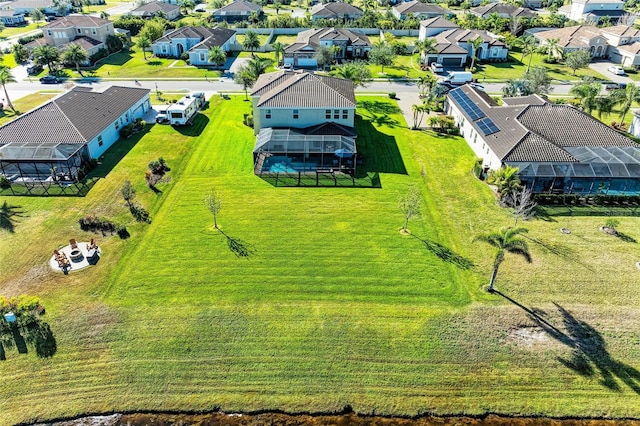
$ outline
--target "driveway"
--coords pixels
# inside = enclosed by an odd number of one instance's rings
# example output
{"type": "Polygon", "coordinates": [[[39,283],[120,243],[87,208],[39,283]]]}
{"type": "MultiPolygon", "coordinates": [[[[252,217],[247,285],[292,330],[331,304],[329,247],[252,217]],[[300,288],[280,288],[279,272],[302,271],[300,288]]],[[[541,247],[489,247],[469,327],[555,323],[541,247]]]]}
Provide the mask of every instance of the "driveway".
{"type": "Polygon", "coordinates": [[[619,83],[633,83],[634,81],[626,75],[616,75],[606,70],[608,67],[614,65],[619,65],[613,63],[609,61],[599,61],[597,62],[593,62],[589,64],[589,68],[600,73],[606,78],[614,82],[619,83]]]}

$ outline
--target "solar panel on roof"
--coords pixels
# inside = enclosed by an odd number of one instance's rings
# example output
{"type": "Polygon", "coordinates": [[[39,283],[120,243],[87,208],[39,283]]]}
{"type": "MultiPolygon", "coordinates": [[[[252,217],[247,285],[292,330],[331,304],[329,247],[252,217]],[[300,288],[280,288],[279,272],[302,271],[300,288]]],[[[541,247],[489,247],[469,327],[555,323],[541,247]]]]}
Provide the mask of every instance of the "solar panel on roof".
{"type": "Polygon", "coordinates": [[[461,89],[451,91],[451,95],[461,107],[465,113],[469,116],[470,119],[474,121],[479,119],[485,117],[484,113],[461,89]]]}
{"type": "Polygon", "coordinates": [[[490,135],[499,131],[499,129],[491,119],[487,117],[480,120],[476,123],[479,129],[484,136],[486,136],[490,135]]]}

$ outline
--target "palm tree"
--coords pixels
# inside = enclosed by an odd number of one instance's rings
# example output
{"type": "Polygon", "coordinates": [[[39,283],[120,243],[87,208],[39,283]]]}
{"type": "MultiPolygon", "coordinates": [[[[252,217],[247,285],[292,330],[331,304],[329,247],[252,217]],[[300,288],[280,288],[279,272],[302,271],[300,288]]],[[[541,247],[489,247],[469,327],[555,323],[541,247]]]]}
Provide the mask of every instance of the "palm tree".
{"type": "Polygon", "coordinates": [[[480,47],[484,42],[484,40],[479,36],[474,39],[469,41],[470,46],[471,44],[472,50],[472,61],[470,69],[472,70],[474,69],[477,52],[480,47]]]}
{"type": "Polygon", "coordinates": [[[273,7],[275,8],[277,16],[278,14],[279,16],[279,11],[282,7],[282,3],[278,1],[277,1],[273,3],[273,7]]]}
{"type": "Polygon", "coordinates": [[[355,86],[364,86],[366,82],[370,81],[371,77],[371,71],[364,62],[353,62],[334,67],[333,74],[337,77],[352,81],[355,86]]]}
{"type": "Polygon", "coordinates": [[[53,73],[53,64],[59,61],[60,56],[60,52],[57,47],[46,45],[42,45],[44,46],[39,46],[33,49],[33,55],[34,59],[38,64],[43,65],[47,65],[50,73],[53,73]]]}
{"type": "Polygon", "coordinates": [[[502,197],[513,190],[517,190],[521,188],[521,183],[518,174],[520,168],[506,165],[498,169],[490,172],[487,178],[487,184],[494,185],[497,187],[497,191],[502,197]]]}
{"type": "Polygon", "coordinates": [[[597,82],[596,83],[592,77],[588,76],[583,78],[582,82],[575,85],[571,88],[569,93],[579,99],[583,110],[589,114],[596,108],[595,99],[601,91],[601,84],[597,82]]]}
{"type": "Polygon", "coordinates": [[[148,37],[144,35],[140,35],[138,39],[137,46],[141,49],[143,53],[143,57],[145,61],[147,60],[146,55],[146,49],[150,47],[151,46],[151,42],[149,38],[148,37]]]}
{"type": "Polygon", "coordinates": [[[634,102],[640,102],[640,86],[638,86],[633,83],[628,83],[626,89],[614,92],[614,95],[617,100],[617,104],[621,105],[620,112],[620,120],[624,121],[626,115],[631,108],[634,102]]]}
{"type": "Polygon", "coordinates": [[[513,80],[508,80],[502,90],[505,97],[527,96],[533,93],[531,88],[530,81],[526,79],[517,79],[513,80]]]}
{"type": "Polygon", "coordinates": [[[0,84],[4,91],[8,106],[15,112],[14,107],[7,93],[6,84],[16,82],[16,80],[7,66],[2,65],[0,68],[0,84]]]}
{"type": "Polygon", "coordinates": [[[562,55],[563,50],[561,46],[559,44],[559,39],[553,38],[546,40],[545,48],[547,52],[547,57],[549,60],[553,57],[557,57],[562,55]]]}
{"type": "Polygon", "coordinates": [[[532,260],[526,241],[517,236],[528,232],[527,228],[502,228],[499,232],[495,232],[478,235],[475,240],[484,242],[496,248],[497,249],[493,265],[493,270],[487,291],[493,292],[495,281],[500,264],[504,261],[506,252],[522,256],[530,264],[532,260]]]}
{"type": "Polygon", "coordinates": [[[80,67],[80,63],[86,62],[89,56],[87,51],[77,44],[70,44],[68,48],[64,52],[62,58],[65,63],[71,63],[75,64],[77,72],[81,75],[80,67]]]}
{"type": "Polygon", "coordinates": [[[284,52],[285,46],[282,42],[276,42],[271,44],[271,47],[274,51],[276,59],[276,65],[280,66],[280,58],[284,52]]]}
{"type": "Polygon", "coordinates": [[[237,71],[234,76],[234,82],[238,84],[243,86],[243,90],[245,91],[245,100],[248,100],[248,88],[253,86],[256,80],[256,79],[253,75],[249,70],[246,65],[242,65],[237,71]]]}
{"type": "Polygon", "coordinates": [[[420,55],[421,61],[424,63],[428,54],[432,53],[436,53],[437,51],[435,47],[437,43],[435,38],[427,38],[418,41],[415,46],[420,55]]]}
{"type": "Polygon", "coordinates": [[[260,43],[258,35],[255,31],[249,30],[245,35],[245,37],[243,43],[243,48],[251,51],[252,56],[254,55],[254,51],[260,47],[260,43]]]}
{"type": "Polygon", "coordinates": [[[615,104],[616,99],[614,94],[607,96],[600,96],[596,97],[594,104],[595,104],[595,108],[598,112],[598,117],[601,121],[603,115],[608,117],[611,113],[615,104]]]}
{"type": "Polygon", "coordinates": [[[418,129],[420,126],[424,117],[424,115],[430,112],[430,110],[428,106],[424,104],[412,104],[413,118],[413,129],[418,129]]]}
{"type": "Polygon", "coordinates": [[[226,54],[223,49],[219,46],[214,46],[208,50],[208,62],[215,64],[218,67],[223,66],[226,61],[226,54]]]}
{"type": "Polygon", "coordinates": [[[102,11],[100,14],[100,18],[106,20],[108,19],[110,15],[106,11],[102,11]]]}
{"type": "Polygon", "coordinates": [[[254,78],[255,81],[260,75],[265,73],[268,68],[271,64],[271,60],[267,58],[257,56],[252,58],[249,62],[246,63],[246,69],[254,78]]]}
{"type": "Polygon", "coordinates": [[[430,92],[437,81],[437,79],[434,75],[429,73],[418,77],[417,84],[418,89],[419,93],[419,96],[423,98],[430,92]]]}
{"type": "Polygon", "coordinates": [[[369,11],[375,9],[376,4],[376,0],[362,0],[361,3],[361,5],[364,11],[369,11]]]}

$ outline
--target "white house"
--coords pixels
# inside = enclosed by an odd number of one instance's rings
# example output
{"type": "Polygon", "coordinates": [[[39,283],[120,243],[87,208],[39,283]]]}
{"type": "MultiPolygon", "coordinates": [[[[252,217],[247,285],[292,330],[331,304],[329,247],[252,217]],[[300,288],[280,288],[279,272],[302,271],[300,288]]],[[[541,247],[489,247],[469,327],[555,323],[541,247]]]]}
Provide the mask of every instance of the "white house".
{"type": "Polygon", "coordinates": [[[142,117],[151,109],[148,89],[112,86],[103,91],[96,91],[91,88],[77,86],[68,92],[20,116],[14,120],[0,127],[0,167],[4,175],[15,181],[20,178],[22,182],[56,179],[49,170],[57,170],[64,173],[63,179],[75,181],[79,170],[85,161],[98,158],[119,140],[122,127],[142,117]]]}
{"type": "MultiPolygon", "coordinates": [[[[596,25],[604,16],[608,16],[613,23],[617,23],[625,15],[629,15],[624,10],[624,0],[573,0],[570,5],[563,6],[558,9],[558,13],[563,14],[571,20],[588,22],[596,25]]],[[[630,14],[631,20],[625,24],[629,25],[633,24],[633,19],[636,17],[630,14]]]]}
{"type": "Polygon", "coordinates": [[[512,98],[503,98],[503,105],[499,106],[490,96],[467,85],[449,91],[444,110],[453,117],[462,135],[477,157],[481,159],[485,171],[495,170],[506,164],[518,168],[520,180],[535,193],[548,192],[588,194],[595,193],[622,194],[640,194],[640,148],[638,144],[573,106],[552,104],[536,95],[512,98]]]}
{"type": "Polygon", "coordinates": [[[458,25],[444,18],[440,17],[436,17],[427,19],[420,22],[419,33],[419,40],[423,40],[428,37],[433,37],[442,32],[447,30],[459,28],[458,25]]]}
{"type": "Polygon", "coordinates": [[[181,57],[184,53],[188,53],[191,65],[211,65],[208,61],[208,50],[215,45],[221,47],[223,51],[228,52],[231,46],[236,40],[236,35],[235,31],[219,27],[212,29],[200,26],[182,27],[170,31],[152,44],[153,53],[159,57],[172,57],[177,58],[181,57]]]}

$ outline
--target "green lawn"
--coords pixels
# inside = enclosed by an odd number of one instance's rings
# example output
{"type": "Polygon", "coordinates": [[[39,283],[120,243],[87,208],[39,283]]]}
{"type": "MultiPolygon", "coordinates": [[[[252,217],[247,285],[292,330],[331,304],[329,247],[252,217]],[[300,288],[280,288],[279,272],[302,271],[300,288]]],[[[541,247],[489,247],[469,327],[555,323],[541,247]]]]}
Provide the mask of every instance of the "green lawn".
{"type": "Polygon", "coordinates": [[[36,30],[40,27],[44,26],[45,23],[33,23],[18,27],[5,27],[0,33],[0,39],[7,38],[19,35],[36,30]]]}
{"type": "MultiPolygon", "coordinates": [[[[265,34],[258,34],[258,38],[260,43],[260,46],[264,46],[266,43],[269,37],[269,35],[265,34]]],[[[246,35],[241,34],[237,34],[236,39],[238,44],[242,44],[244,42],[245,36],[246,35]]]]}
{"type": "Polygon", "coordinates": [[[271,44],[278,42],[282,43],[286,46],[295,43],[297,39],[297,35],[276,35],[273,40],[271,44]]]}
{"type": "MultiPolygon", "coordinates": [[[[243,114],[251,111],[242,95],[225,102],[218,97],[192,127],[179,129],[157,125],[116,145],[91,177],[101,177],[86,197],[0,197],[22,215],[16,218],[15,233],[0,230],[0,294],[30,293],[42,296],[58,348],[54,358],[44,359],[6,347],[7,360],[0,362],[0,424],[12,424],[91,412],[203,410],[246,411],[269,409],[310,412],[340,410],[348,404],[357,412],[383,414],[503,413],[521,415],[640,417],[637,387],[640,363],[637,346],[640,323],[635,245],[598,231],[605,219],[580,210],[550,212],[545,218],[528,222],[533,264],[508,254],[498,276],[497,287],[524,308],[482,290],[492,266],[492,250],[473,240],[478,233],[513,223],[506,211],[497,207],[490,189],[470,175],[474,158],[463,139],[410,131],[390,99],[367,97],[359,99],[358,146],[366,160],[360,173],[380,174],[381,188],[277,188],[252,174],[253,131],[241,124],[243,114]],[[96,267],[66,276],[49,271],[45,264],[52,250],[72,237],[83,242],[95,236],[78,230],[77,218],[92,213],[111,218],[129,229],[130,239],[96,236],[104,255],[96,267]],[[403,221],[396,199],[413,183],[423,194],[423,215],[408,225],[413,237],[398,233],[403,221]],[[117,192],[127,178],[137,186],[137,201],[151,212],[152,224],[135,223],[117,192]],[[157,195],[144,186],[146,163],[161,156],[172,169],[157,195]],[[214,186],[223,195],[219,233],[201,199],[214,186]],[[228,248],[229,239],[250,249],[249,258],[237,258],[228,248]],[[572,229],[570,236],[559,233],[561,226],[572,229]]],[[[636,239],[639,217],[622,217],[619,230],[636,239]]]]}
{"type": "Polygon", "coordinates": [[[382,72],[382,66],[370,64],[368,66],[371,72],[373,78],[386,78],[390,79],[407,78],[414,79],[426,73],[420,69],[417,55],[399,55],[395,57],[393,65],[384,67],[384,72],[382,72]]]}
{"type": "MultiPolygon", "coordinates": [[[[502,63],[484,63],[480,65],[474,75],[479,81],[487,80],[496,81],[504,81],[510,79],[517,79],[522,78],[526,71],[529,60],[529,56],[525,57],[523,62],[520,62],[521,54],[515,52],[509,55],[510,61],[502,63]]],[[[601,80],[610,80],[601,74],[589,68],[579,69],[574,77],[572,69],[560,64],[547,64],[543,62],[544,54],[534,53],[530,66],[544,66],[548,71],[549,76],[553,79],[558,80],[579,80],[583,77],[588,75],[601,80]]]]}

